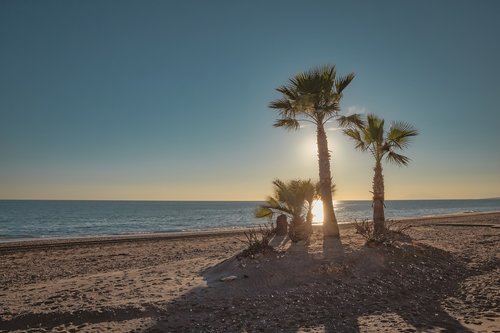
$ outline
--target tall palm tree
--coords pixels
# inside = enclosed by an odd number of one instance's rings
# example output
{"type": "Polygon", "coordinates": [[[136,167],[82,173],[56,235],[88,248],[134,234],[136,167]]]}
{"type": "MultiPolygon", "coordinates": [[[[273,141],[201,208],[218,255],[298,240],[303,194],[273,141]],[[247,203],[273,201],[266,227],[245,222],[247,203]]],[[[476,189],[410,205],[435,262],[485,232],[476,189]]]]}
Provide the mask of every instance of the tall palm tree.
{"type": "Polygon", "coordinates": [[[277,179],[273,181],[273,196],[269,196],[264,204],[260,206],[256,212],[255,216],[259,218],[271,218],[276,214],[285,214],[291,219],[289,235],[293,242],[303,239],[307,239],[310,235],[312,231],[312,221],[313,217],[312,210],[315,202],[319,197],[317,189],[319,187],[310,180],[293,180],[286,182],[277,179]]]}
{"type": "Polygon", "coordinates": [[[410,162],[409,158],[397,152],[407,148],[411,141],[412,137],[418,135],[418,130],[406,122],[393,122],[388,131],[384,132],[384,120],[372,114],[369,114],[365,125],[354,128],[345,129],[344,133],[356,143],[355,148],[364,151],[369,151],[375,159],[374,175],[373,180],[373,212],[374,230],[376,235],[380,235],[384,230],[385,226],[384,203],[384,182],[382,170],[382,159],[386,160],[400,166],[406,166],[410,162]]]}
{"type": "Polygon", "coordinates": [[[326,123],[332,120],[337,120],[340,126],[344,127],[352,125],[363,125],[360,116],[356,114],[348,116],[340,116],[340,103],[343,91],[355,77],[353,73],[341,77],[337,77],[335,65],[324,65],[296,75],[289,79],[288,84],[275,89],[282,94],[281,98],[270,103],[269,107],[278,110],[280,118],[275,122],[274,127],[283,127],[290,130],[299,130],[301,122],[308,122],[316,125],[318,153],[320,188],[321,198],[323,202],[323,214],[324,218],[323,225],[325,237],[339,237],[339,229],[334,211],[331,187],[330,153],[325,128],[326,123]]]}

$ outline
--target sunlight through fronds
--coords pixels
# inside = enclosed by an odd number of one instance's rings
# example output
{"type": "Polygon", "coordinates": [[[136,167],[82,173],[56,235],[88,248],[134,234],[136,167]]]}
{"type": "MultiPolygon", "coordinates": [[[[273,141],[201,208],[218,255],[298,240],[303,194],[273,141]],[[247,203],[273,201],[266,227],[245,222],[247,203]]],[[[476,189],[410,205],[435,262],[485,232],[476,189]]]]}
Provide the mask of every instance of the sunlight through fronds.
{"type": "Polygon", "coordinates": [[[323,204],[321,200],[316,200],[313,205],[312,213],[313,215],[313,222],[318,222],[323,223],[324,216],[323,215],[323,204]]]}
{"type": "Polygon", "coordinates": [[[403,122],[393,122],[388,132],[384,131],[385,121],[373,114],[369,114],[365,124],[356,128],[347,128],[342,132],[349,138],[354,141],[356,149],[363,151],[369,150],[377,161],[381,161],[385,157],[388,162],[406,166],[410,162],[409,158],[396,152],[397,150],[401,150],[407,148],[411,142],[411,140],[414,136],[418,135],[418,131],[410,124],[403,122]]]}
{"type": "Polygon", "coordinates": [[[360,119],[359,115],[352,115],[342,117],[338,114],[340,110],[340,102],[343,91],[355,77],[353,73],[341,77],[337,77],[336,70],[334,65],[327,65],[316,67],[308,71],[300,73],[289,79],[288,84],[275,89],[282,94],[282,98],[272,101],[268,107],[278,110],[281,118],[276,121],[274,127],[284,127],[288,129],[298,129],[289,119],[295,119],[301,121],[296,117],[301,117],[316,124],[324,124],[331,119],[339,117],[339,122],[341,126],[349,126],[355,124],[360,124],[360,119]]]}

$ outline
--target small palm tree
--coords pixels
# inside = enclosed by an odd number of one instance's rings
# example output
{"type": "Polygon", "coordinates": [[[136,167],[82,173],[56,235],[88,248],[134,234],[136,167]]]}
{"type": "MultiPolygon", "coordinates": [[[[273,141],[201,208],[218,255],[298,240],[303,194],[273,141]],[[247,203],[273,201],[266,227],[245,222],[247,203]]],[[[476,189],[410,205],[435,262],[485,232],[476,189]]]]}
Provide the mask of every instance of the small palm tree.
{"type": "Polygon", "coordinates": [[[314,203],[319,197],[318,190],[318,184],[314,184],[311,180],[293,180],[286,182],[277,179],[273,181],[273,196],[269,196],[264,204],[259,207],[255,215],[259,218],[272,218],[276,214],[285,214],[291,219],[290,226],[290,230],[289,234],[292,241],[296,241],[308,238],[312,231],[312,222],[313,216],[312,211],[314,203]]]}
{"type": "Polygon", "coordinates": [[[320,192],[323,203],[324,219],[323,223],[325,236],[339,237],[339,229],[334,211],[332,193],[332,183],[330,165],[330,153],[325,128],[326,123],[336,119],[340,126],[345,127],[352,125],[363,125],[359,115],[340,116],[340,103],[343,91],[355,77],[353,73],[337,78],[335,65],[326,65],[306,72],[300,73],[289,79],[289,83],[276,89],[283,97],[270,103],[269,107],[278,110],[280,118],[275,122],[274,127],[283,127],[290,130],[298,130],[301,122],[308,122],[316,125],[318,153],[320,188],[320,192]]]}
{"type": "Polygon", "coordinates": [[[410,162],[409,158],[397,152],[407,148],[411,141],[411,138],[418,135],[418,130],[406,122],[393,122],[387,133],[384,130],[384,120],[372,114],[368,115],[366,124],[358,127],[345,129],[344,133],[355,142],[355,148],[364,151],[369,151],[375,159],[374,175],[373,180],[373,213],[374,229],[375,235],[379,235],[385,230],[384,199],[384,182],[382,170],[382,161],[384,158],[388,161],[400,166],[406,166],[410,162]]]}

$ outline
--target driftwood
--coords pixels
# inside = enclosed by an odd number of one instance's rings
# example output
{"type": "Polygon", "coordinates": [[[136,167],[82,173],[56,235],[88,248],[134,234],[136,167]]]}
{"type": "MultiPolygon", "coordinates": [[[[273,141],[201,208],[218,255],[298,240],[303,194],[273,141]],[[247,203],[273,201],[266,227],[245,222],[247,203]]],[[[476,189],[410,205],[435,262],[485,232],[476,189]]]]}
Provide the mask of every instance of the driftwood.
{"type": "Polygon", "coordinates": [[[288,229],[288,225],[287,216],[283,214],[282,214],[278,216],[276,222],[276,234],[279,236],[283,236],[287,235],[288,229]]]}

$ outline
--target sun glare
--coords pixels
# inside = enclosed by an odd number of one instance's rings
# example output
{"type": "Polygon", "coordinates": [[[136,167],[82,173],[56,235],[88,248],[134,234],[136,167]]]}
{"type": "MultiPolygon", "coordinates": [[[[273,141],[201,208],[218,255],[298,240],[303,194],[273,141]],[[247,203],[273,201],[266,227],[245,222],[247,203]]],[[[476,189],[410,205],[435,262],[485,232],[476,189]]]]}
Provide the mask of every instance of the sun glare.
{"type": "Polygon", "coordinates": [[[309,147],[311,154],[312,152],[315,156],[318,152],[318,150],[316,142],[312,142],[309,147]]]}
{"type": "Polygon", "coordinates": [[[311,157],[316,157],[318,152],[317,149],[317,144],[315,140],[311,138],[305,139],[307,140],[302,141],[302,150],[303,154],[306,154],[306,156],[311,157]]]}
{"type": "Polygon", "coordinates": [[[317,143],[313,141],[308,144],[309,148],[309,154],[313,155],[311,156],[316,156],[318,153],[318,146],[315,144],[317,143]]]}
{"type": "Polygon", "coordinates": [[[312,212],[314,216],[313,218],[313,222],[318,223],[323,223],[323,204],[321,200],[316,200],[314,203],[313,209],[312,212]]]}

